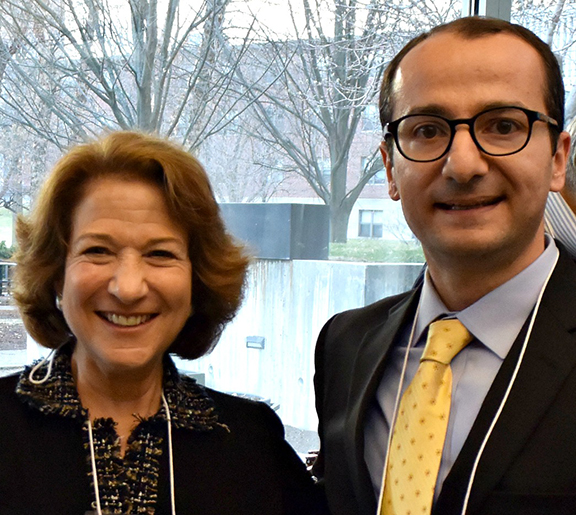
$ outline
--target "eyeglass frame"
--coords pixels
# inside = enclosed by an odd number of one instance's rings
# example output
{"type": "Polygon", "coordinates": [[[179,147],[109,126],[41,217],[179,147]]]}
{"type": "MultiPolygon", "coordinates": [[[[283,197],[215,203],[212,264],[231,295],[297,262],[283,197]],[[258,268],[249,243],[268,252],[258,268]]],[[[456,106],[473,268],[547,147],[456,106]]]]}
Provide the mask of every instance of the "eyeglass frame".
{"type": "Polygon", "coordinates": [[[414,113],[406,115],[391,122],[386,123],[383,133],[384,141],[388,136],[392,136],[396,146],[401,155],[408,160],[414,162],[424,163],[437,161],[446,155],[449,151],[452,145],[456,132],[456,127],[463,124],[468,126],[470,136],[479,150],[488,155],[496,157],[502,157],[515,154],[523,150],[528,144],[531,138],[533,126],[536,121],[541,121],[549,125],[556,130],[560,131],[559,123],[554,119],[543,113],[518,106],[512,106],[508,105],[489,108],[484,110],[469,118],[449,119],[437,114],[421,113],[414,113]],[[486,151],[478,141],[475,134],[474,125],[475,121],[481,116],[489,112],[502,109],[516,109],[525,113],[528,119],[529,125],[529,129],[525,143],[518,149],[514,151],[501,154],[497,154],[486,151]],[[447,123],[451,132],[449,141],[443,153],[439,156],[433,159],[421,160],[410,158],[402,150],[398,140],[398,127],[401,122],[406,119],[415,116],[428,116],[441,119],[447,123]]]}

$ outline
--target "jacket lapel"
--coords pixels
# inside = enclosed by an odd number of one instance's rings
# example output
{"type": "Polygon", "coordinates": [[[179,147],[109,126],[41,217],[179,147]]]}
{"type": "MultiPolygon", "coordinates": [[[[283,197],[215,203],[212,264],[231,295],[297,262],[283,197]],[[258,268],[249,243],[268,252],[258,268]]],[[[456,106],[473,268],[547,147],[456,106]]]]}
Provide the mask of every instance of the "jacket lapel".
{"type": "MultiPolygon", "coordinates": [[[[552,402],[569,373],[576,367],[576,339],[573,333],[576,323],[573,310],[576,303],[576,266],[567,257],[561,257],[543,299],[517,376],[507,401],[482,454],[474,480],[467,513],[474,515],[494,489],[525,444],[552,402]]],[[[435,509],[436,513],[460,513],[473,464],[510,381],[528,328],[528,320],[500,369],[461,452],[445,482],[435,509]]]]}
{"type": "Polygon", "coordinates": [[[390,310],[388,318],[383,318],[381,323],[365,334],[358,349],[352,375],[347,406],[346,429],[348,446],[346,450],[350,459],[358,472],[353,480],[358,500],[363,506],[363,513],[375,512],[376,506],[371,480],[364,459],[364,430],[366,414],[374,399],[375,393],[382,379],[382,375],[388,353],[399,333],[406,323],[412,320],[419,296],[420,289],[408,295],[390,310]]]}

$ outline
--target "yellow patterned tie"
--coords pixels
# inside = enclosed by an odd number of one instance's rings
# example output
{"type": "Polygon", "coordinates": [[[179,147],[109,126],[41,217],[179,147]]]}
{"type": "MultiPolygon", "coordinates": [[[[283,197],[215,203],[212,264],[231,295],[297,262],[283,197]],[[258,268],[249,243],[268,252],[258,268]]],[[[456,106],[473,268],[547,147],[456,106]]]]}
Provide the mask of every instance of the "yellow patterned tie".
{"type": "Polygon", "coordinates": [[[392,438],[386,474],[384,493],[380,510],[380,515],[430,515],[433,501],[435,486],[440,465],[450,410],[452,383],[451,361],[473,338],[461,322],[456,319],[436,321],[429,326],[427,342],[415,376],[402,397],[392,438]]]}

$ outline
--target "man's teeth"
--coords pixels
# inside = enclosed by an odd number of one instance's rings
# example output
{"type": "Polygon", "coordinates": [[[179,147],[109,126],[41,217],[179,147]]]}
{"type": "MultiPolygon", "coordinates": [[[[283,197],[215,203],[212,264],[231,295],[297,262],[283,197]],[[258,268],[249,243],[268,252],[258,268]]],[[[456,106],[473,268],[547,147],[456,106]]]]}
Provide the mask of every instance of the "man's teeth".
{"type": "Polygon", "coordinates": [[[471,209],[488,206],[497,203],[497,199],[496,201],[491,201],[481,202],[474,204],[446,204],[448,210],[466,210],[471,209]]]}
{"type": "Polygon", "coordinates": [[[139,325],[151,319],[153,315],[126,316],[114,314],[106,314],[105,316],[107,320],[117,325],[124,326],[134,326],[139,325]]]}
{"type": "Polygon", "coordinates": [[[464,210],[471,209],[482,205],[480,204],[476,204],[478,205],[450,205],[449,208],[451,210],[464,210]]]}

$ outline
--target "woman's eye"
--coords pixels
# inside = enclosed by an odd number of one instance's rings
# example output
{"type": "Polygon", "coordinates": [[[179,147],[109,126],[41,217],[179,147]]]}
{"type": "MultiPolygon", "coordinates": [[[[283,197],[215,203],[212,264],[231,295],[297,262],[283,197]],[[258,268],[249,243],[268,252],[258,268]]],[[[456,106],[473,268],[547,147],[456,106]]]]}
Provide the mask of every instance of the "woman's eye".
{"type": "Polygon", "coordinates": [[[107,255],[110,253],[108,249],[104,247],[97,246],[93,246],[88,248],[83,251],[83,254],[88,255],[107,255]]]}
{"type": "Polygon", "coordinates": [[[149,252],[148,255],[150,257],[160,258],[173,259],[176,257],[174,253],[170,251],[166,250],[158,249],[149,252]]]}

